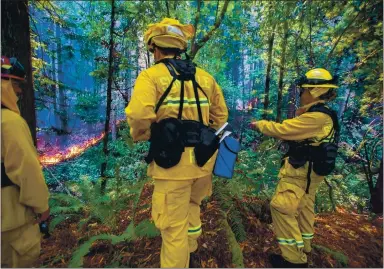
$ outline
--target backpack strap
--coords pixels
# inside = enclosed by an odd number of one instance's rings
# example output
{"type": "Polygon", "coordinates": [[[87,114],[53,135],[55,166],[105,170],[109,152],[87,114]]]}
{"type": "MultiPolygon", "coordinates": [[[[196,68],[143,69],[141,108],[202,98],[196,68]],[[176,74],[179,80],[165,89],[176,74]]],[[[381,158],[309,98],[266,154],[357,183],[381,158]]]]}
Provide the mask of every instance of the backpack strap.
{"type": "Polygon", "coordinates": [[[161,106],[165,99],[168,95],[172,87],[174,82],[175,82],[176,78],[174,77],[172,81],[161,97],[159,101],[156,106],[155,111],[155,113],[157,113],[160,107],[161,106]]]}
{"type": "Polygon", "coordinates": [[[181,120],[182,120],[183,105],[184,103],[184,80],[181,80],[180,98],[179,110],[178,115],[178,119],[181,120]]]}
{"type": "Polygon", "coordinates": [[[200,103],[199,97],[198,94],[198,85],[195,79],[192,80],[194,92],[198,112],[199,120],[202,124],[204,124],[202,114],[200,103]]]}
{"type": "MultiPolygon", "coordinates": [[[[164,63],[167,68],[172,76],[173,78],[172,82],[171,83],[161,97],[159,101],[156,106],[155,113],[157,113],[160,107],[169,93],[172,87],[174,82],[176,79],[181,81],[180,100],[179,110],[178,115],[178,119],[182,120],[182,114],[184,102],[184,85],[185,79],[181,75],[177,75],[174,68],[171,63],[173,59],[166,58],[161,60],[157,63],[164,63]]],[[[207,95],[197,82],[195,78],[196,77],[192,77],[192,81],[197,108],[198,112],[199,120],[203,125],[203,120],[200,102],[198,94],[198,88],[205,95],[208,100],[209,100],[208,96],[207,95]]]]}
{"type": "Polygon", "coordinates": [[[323,103],[319,103],[309,108],[307,112],[320,112],[325,114],[332,118],[333,125],[332,129],[330,132],[326,137],[321,140],[323,140],[327,138],[332,135],[332,132],[335,131],[333,141],[337,143],[339,139],[340,128],[336,112],[332,110],[324,104],[323,103]]]}

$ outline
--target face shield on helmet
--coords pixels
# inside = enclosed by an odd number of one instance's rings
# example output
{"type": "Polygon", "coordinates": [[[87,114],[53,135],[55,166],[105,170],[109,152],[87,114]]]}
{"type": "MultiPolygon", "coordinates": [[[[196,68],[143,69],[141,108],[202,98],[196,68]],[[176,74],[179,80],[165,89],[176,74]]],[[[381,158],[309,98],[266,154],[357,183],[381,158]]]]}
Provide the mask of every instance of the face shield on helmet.
{"type": "Polygon", "coordinates": [[[186,51],[187,47],[187,41],[192,38],[195,31],[193,25],[185,25],[181,24],[178,20],[168,18],[164,18],[160,23],[150,24],[147,30],[144,35],[144,41],[149,51],[153,52],[155,46],[162,48],[171,48],[178,49],[181,51],[186,51]]]}

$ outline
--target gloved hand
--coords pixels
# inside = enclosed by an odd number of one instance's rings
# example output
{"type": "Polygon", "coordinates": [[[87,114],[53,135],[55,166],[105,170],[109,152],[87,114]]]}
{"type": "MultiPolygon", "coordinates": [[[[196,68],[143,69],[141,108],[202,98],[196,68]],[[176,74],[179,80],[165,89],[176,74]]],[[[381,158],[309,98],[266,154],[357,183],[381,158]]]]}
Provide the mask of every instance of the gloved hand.
{"type": "Polygon", "coordinates": [[[38,218],[36,219],[35,223],[40,223],[47,220],[49,218],[50,214],[50,209],[48,208],[49,209],[44,212],[40,214],[38,214],[38,218]]]}
{"type": "Polygon", "coordinates": [[[252,121],[249,125],[249,127],[250,129],[258,131],[257,124],[256,126],[257,121],[252,121]]]}

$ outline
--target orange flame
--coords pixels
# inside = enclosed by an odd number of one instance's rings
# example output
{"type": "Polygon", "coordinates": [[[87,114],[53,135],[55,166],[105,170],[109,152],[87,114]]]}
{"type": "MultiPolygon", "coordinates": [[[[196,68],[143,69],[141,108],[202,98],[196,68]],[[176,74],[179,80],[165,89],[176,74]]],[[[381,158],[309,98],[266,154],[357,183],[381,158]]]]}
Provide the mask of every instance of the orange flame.
{"type": "Polygon", "coordinates": [[[52,155],[46,154],[48,155],[41,155],[39,158],[41,164],[46,165],[52,165],[75,157],[79,155],[85,151],[87,149],[92,146],[96,144],[104,137],[105,133],[103,132],[102,134],[89,140],[88,140],[81,144],[70,146],[65,152],[59,153],[52,155]]]}
{"type": "MultiPolygon", "coordinates": [[[[53,165],[58,163],[78,156],[82,153],[87,149],[96,144],[102,139],[104,138],[105,132],[103,132],[98,136],[88,140],[81,144],[71,146],[64,152],[53,154],[44,154],[39,157],[40,163],[43,165],[53,165]]],[[[126,120],[122,119],[121,119],[116,121],[116,126],[118,126],[123,122],[126,120]]]]}

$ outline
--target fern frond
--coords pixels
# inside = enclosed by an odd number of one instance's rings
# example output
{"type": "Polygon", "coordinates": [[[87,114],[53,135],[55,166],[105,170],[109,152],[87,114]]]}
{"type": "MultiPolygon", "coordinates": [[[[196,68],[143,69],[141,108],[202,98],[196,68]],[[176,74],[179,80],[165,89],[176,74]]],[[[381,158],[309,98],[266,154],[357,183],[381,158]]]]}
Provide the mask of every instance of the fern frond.
{"type": "Polygon", "coordinates": [[[221,225],[224,229],[226,231],[227,239],[229,243],[229,247],[231,251],[232,255],[232,262],[235,266],[237,268],[245,268],[244,264],[242,251],[239,245],[231,228],[226,220],[226,217],[224,213],[224,217],[222,221],[221,220],[221,225]]]}
{"type": "Polygon", "coordinates": [[[343,267],[348,267],[349,260],[347,256],[340,252],[332,250],[324,246],[313,244],[312,247],[318,250],[329,254],[334,257],[337,262],[343,267]]]}
{"type": "Polygon", "coordinates": [[[56,193],[51,195],[49,203],[50,205],[50,207],[52,207],[56,205],[67,206],[80,205],[83,203],[77,197],[62,193],[56,193]]]}
{"type": "Polygon", "coordinates": [[[145,220],[144,220],[137,225],[135,229],[135,234],[136,232],[137,237],[143,237],[152,238],[160,235],[160,232],[156,227],[154,223],[147,219],[145,220]]]}
{"type": "Polygon", "coordinates": [[[64,215],[60,215],[52,219],[49,223],[49,231],[52,233],[56,226],[62,222],[70,218],[71,217],[75,216],[77,215],[70,214],[66,214],[64,215]]]}
{"type": "Polygon", "coordinates": [[[98,240],[111,240],[112,244],[114,245],[121,242],[125,241],[129,241],[134,239],[136,238],[135,233],[134,225],[132,221],[131,223],[123,234],[119,236],[108,234],[100,234],[92,237],[87,241],[82,244],[73,254],[69,264],[70,269],[71,268],[79,268],[83,266],[83,257],[88,254],[93,243],[97,241],[98,240]]]}
{"type": "Polygon", "coordinates": [[[81,212],[81,211],[83,207],[80,205],[76,205],[72,206],[55,206],[51,208],[50,212],[54,215],[64,214],[73,213],[77,213],[81,212]]]}
{"type": "Polygon", "coordinates": [[[81,219],[78,224],[78,229],[81,230],[86,223],[92,218],[90,217],[86,217],[88,218],[81,219]]]}
{"type": "Polygon", "coordinates": [[[228,222],[234,233],[238,242],[242,242],[246,240],[246,232],[243,224],[242,219],[241,213],[237,210],[235,201],[231,194],[230,188],[226,185],[217,183],[214,188],[213,196],[219,201],[220,206],[223,211],[227,213],[228,222]]]}

